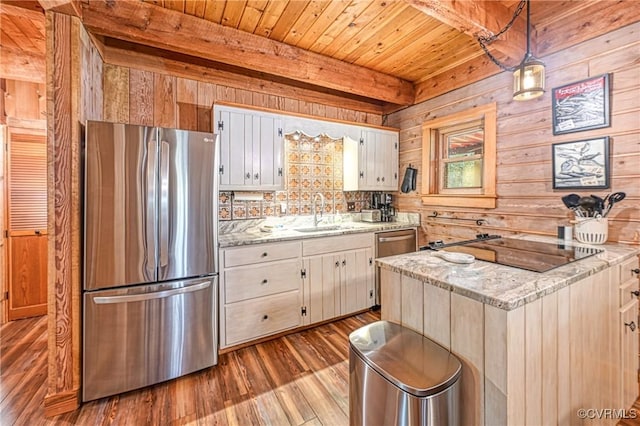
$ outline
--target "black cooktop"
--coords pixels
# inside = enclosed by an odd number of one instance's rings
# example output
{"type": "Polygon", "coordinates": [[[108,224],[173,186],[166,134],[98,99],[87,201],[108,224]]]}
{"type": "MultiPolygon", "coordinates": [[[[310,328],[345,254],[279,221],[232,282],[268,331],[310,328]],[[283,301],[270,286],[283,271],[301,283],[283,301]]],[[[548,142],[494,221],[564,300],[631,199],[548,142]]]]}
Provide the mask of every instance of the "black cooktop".
{"type": "Polygon", "coordinates": [[[505,238],[495,235],[480,234],[477,239],[444,244],[440,242],[431,243],[421,249],[441,250],[472,254],[477,259],[536,272],[544,272],[596,254],[605,251],[601,249],[588,247],[573,247],[568,245],[518,239],[505,238]]]}

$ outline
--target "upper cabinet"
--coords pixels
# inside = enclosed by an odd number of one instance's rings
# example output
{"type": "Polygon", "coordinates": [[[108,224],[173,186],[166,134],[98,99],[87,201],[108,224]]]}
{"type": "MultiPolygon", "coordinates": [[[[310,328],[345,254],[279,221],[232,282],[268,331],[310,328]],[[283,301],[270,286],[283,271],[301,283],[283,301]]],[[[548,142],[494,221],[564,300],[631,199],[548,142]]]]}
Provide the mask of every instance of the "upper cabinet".
{"type": "Polygon", "coordinates": [[[282,115],[225,106],[215,106],[215,112],[217,132],[220,136],[220,190],[279,190],[284,188],[284,142],[282,126],[282,115]]]}
{"type": "Polygon", "coordinates": [[[346,136],[344,140],[344,191],[353,191],[368,190],[375,191],[398,191],[398,149],[399,135],[397,131],[378,129],[362,129],[361,136],[357,141],[346,136]]]}

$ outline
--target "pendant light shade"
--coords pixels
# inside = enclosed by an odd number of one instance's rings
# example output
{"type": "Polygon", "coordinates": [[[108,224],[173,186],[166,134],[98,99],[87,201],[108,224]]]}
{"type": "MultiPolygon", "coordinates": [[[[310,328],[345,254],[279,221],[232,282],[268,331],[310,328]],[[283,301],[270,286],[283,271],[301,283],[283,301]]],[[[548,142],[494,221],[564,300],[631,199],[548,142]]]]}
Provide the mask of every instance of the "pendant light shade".
{"type": "Polygon", "coordinates": [[[519,101],[530,100],[543,95],[545,84],[545,71],[544,64],[540,61],[535,59],[529,52],[523,61],[513,74],[514,77],[513,81],[514,87],[513,99],[519,101]]]}
{"type": "Polygon", "coordinates": [[[526,0],[527,10],[527,38],[526,53],[523,60],[514,72],[514,84],[513,99],[519,101],[534,99],[544,94],[545,76],[545,72],[544,63],[532,56],[530,52],[530,0],[526,0]]]}

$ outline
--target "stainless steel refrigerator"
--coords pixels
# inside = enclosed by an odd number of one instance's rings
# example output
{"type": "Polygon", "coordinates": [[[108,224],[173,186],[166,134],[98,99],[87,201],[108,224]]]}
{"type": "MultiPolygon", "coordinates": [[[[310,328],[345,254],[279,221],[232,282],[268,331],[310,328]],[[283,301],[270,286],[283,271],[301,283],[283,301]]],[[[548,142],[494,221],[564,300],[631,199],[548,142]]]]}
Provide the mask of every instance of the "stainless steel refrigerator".
{"type": "Polygon", "coordinates": [[[157,383],[217,364],[217,298],[218,276],[217,247],[217,138],[215,134],[179,130],[89,121],[85,129],[83,346],[83,400],[87,401],[157,383]]]}

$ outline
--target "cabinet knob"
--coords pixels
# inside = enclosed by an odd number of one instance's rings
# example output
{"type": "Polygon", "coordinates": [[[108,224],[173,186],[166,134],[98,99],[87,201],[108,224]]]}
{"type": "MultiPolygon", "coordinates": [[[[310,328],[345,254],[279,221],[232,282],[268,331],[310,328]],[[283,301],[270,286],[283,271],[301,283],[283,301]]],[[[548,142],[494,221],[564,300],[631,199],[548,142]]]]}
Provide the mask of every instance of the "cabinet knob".
{"type": "Polygon", "coordinates": [[[245,176],[247,178],[245,179],[250,179],[251,177],[251,175],[248,171],[245,176]]]}
{"type": "Polygon", "coordinates": [[[257,172],[254,176],[254,177],[256,180],[259,179],[259,175],[257,172]]]}
{"type": "Polygon", "coordinates": [[[267,279],[263,279],[261,284],[264,285],[268,283],[268,280],[267,279]]]}
{"type": "Polygon", "coordinates": [[[336,268],[339,267],[340,263],[341,262],[337,261],[336,260],[335,265],[336,268]]]}
{"type": "Polygon", "coordinates": [[[632,291],[630,292],[633,296],[640,297],[640,291],[638,290],[634,290],[636,291],[632,291]]]}
{"type": "Polygon", "coordinates": [[[342,260],[342,265],[345,266],[346,266],[346,259],[344,260],[342,260]]]}
{"type": "Polygon", "coordinates": [[[381,180],[383,183],[385,181],[385,177],[382,177],[381,180]]]}
{"type": "Polygon", "coordinates": [[[264,315],[263,315],[262,319],[263,321],[268,320],[268,315],[266,314],[264,315]]]}
{"type": "Polygon", "coordinates": [[[267,252],[263,252],[261,256],[263,257],[267,257],[268,255],[268,253],[267,252]]]}
{"type": "Polygon", "coordinates": [[[629,322],[631,323],[624,323],[624,325],[629,327],[632,332],[634,332],[636,328],[636,325],[634,321],[629,322]]]}
{"type": "Polygon", "coordinates": [[[636,274],[640,274],[640,268],[634,268],[636,269],[632,269],[631,272],[636,274]]]}
{"type": "Polygon", "coordinates": [[[377,182],[380,182],[380,177],[377,177],[377,182]]]}

